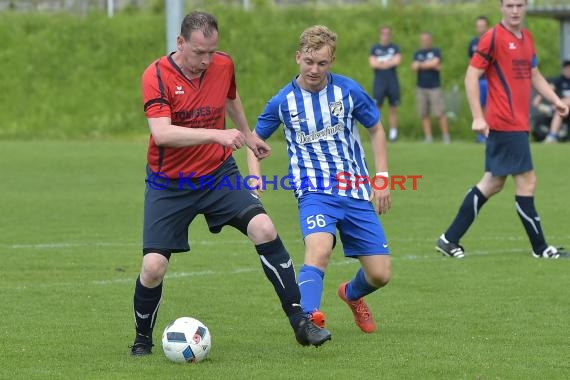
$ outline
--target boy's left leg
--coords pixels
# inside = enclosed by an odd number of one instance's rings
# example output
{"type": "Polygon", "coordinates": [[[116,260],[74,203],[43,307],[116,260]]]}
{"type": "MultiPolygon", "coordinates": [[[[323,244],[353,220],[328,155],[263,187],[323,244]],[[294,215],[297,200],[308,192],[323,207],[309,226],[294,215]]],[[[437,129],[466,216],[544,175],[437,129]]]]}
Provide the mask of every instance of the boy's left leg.
{"type": "Polygon", "coordinates": [[[357,325],[363,332],[370,333],[376,330],[376,324],[368,307],[364,301],[364,297],[389,283],[391,272],[391,264],[387,241],[381,224],[371,203],[367,201],[355,199],[347,199],[347,211],[345,217],[338,225],[341,238],[346,257],[358,257],[361,264],[360,268],[353,279],[340,285],[338,289],[338,295],[350,307],[357,325]]]}
{"type": "Polygon", "coordinates": [[[389,282],[391,273],[391,263],[390,256],[386,254],[379,255],[359,256],[361,267],[351,281],[340,284],[338,291],[339,297],[348,304],[352,311],[357,325],[363,332],[370,333],[376,330],[376,325],[371,312],[364,300],[365,296],[372,293],[385,286],[389,282]]]}

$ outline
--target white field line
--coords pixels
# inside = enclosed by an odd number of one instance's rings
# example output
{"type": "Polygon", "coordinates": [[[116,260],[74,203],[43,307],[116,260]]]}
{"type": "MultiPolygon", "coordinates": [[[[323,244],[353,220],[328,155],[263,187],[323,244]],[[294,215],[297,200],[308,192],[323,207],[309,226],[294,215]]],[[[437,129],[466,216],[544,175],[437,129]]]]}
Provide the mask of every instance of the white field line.
{"type": "MultiPolygon", "coordinates": [[[[100,242],[53,242],[29,244],[0,244],[0,249],[55,249],[70,248],[93,247],[132,247],[136,248],[142,246],[137,242],[100,242]]],[[[223,240],[214,238],[207,240],[190,240],[191,247],[203,245],[207,246],[214,245],[234,245],[239,244],[248,245],[252,243],[246,238],[235,240],[223,240]]],[[[389,239],[389,243],[400,242],[434,243],[438,238],[397,238],[389,239]]],[[[521,233],[519,236],[486,236],[484,240],[509,241],[525,241],[529,239],[521,233]]],[[[548,241],[566,240],[570,239],[570,235],[562,236],[558,236],[548,235],[548,241]]]]}
{"type": "MultiPolygon", "coordinates": [[[[17,249],[53,249],[70,248],[93,247],[140,247],[142,244],[134,242],[130,243],[106,242],[61,242],[55,243],[21,244],[0,245],[0,248],[17,249]]],[[[207,240],[191,241],[191,245],[204,245],[227,244],[252,244],[246,239],[239,240],[207,240]]]]}
{"type": "MultiPolygon", "coordinates": [[[[483,251],[468,251],[467,258],[461,259],[444,258],[440,253],[435,252],[427,254],[416,254],[397,256],[392,256],[392,260],[396,261],[405,260],[417,260],[464,261],[468,261],[470,256],[522,253],[530,256],[529,250],[520,248],[518,249],[506,249],[483,251]]],[[[171,272],[166,274],[165,278],[171,280],[182,278],[195,277],[215,277],[230,276],[256,272],[262,269],[256,265],[249,267],[236,268],[231,270],[210,270],[183,272],[171,272]]],[[[58,283],[35,284],[32,288],[25,285],[13,287],[3,287],[2,290],[22,290],[42,288],[63,287],[75,287],[79,284],[76,282],[60,282],[58,283]]],[[[134,283],[135,277],[130,278],[122,278],[99,280],[91,280],[88,284],[104,286],[125,283],[134,283]]],[[[328,266],[358,265],[357,260],[349,259],[331,262],[328,266]]]]}

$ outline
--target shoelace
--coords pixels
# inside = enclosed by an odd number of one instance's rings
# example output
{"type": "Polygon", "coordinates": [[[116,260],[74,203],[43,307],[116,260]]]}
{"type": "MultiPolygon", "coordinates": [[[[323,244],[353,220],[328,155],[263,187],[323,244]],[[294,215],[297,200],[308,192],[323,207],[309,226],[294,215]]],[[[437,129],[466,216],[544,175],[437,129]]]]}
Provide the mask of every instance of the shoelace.
{"type": "Polygon", "coordinates": [[[355,307],[358,314],[360,320],[366,320],[370,319],[370,313],[367,307],[361,298],[360,300],[352,302],[352,303],[355,307]]]}
{"type": "MultiPolygon", "coordinates": [[[[131,347],[130,345],[129,348],[134,348],[140,346],[144,346],[142,347],[148,346],[148,344],[141,342],[136,342],[138,343],[134,343],[131,347]]],[[[150,344],[151,347],[154,347],[154,344],[150,344]]]]}
{"type": "Polygon", "coordinates": [[[320,327],[319,327],[312,322],[307,323],[308,327],[307,327],[309,331],[315,333],[313,332],[318,332],[320,331],[320,327]]]}

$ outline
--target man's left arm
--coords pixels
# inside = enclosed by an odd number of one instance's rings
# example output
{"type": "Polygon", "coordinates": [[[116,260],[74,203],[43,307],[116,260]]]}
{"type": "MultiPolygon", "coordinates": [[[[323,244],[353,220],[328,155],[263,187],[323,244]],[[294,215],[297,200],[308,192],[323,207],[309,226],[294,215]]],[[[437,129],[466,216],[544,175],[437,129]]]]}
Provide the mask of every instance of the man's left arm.
{"type": "Polygon", "coordinates": [[[532,85],[541,96],[553,105],[556,109],[559,115],[563,117],[567,116],[569,112],[569,108],[558,96],[540,72],[538,68],[534,67],[531,72],[531,77],[532,85]]]}
{"type": "Polygon", "coordinates": [[[250,148],[257,158],[262,159],[269,156],[271,152],[269,145],[251,132],[239,94],[236,90],[236,95],[234,99],[226,99],[226,107],[228,114],[234,123],[237,129],[242,132],[246,139],[246,145],[250,148]]]}
{"type": "MultiPolygon", "coordinates": [[[[375,126],[367,129],[369,133],[377,176],[385,176],[386,186],[382,186],[384,185],[378,181],[378,186],[372,186],[372,199],[376,212],[383,214],[387,213],[391,207],[391,199],[388,182],[389,181],[387,151],[387,146],[385,132],[380,119],[375,126]],[[381,189],[375,189],[375,187],[383,188],[381,189]]],[[[371,185],[375,176],[371,176],[371,185]]]]}

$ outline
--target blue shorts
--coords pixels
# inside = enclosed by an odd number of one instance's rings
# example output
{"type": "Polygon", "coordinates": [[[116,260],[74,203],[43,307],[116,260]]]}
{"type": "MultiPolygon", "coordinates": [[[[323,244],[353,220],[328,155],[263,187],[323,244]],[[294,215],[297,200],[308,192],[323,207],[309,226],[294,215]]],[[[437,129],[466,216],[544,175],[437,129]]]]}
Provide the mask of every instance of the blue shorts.
{"type": "Polygon", "coordinates": [[[482,77],[481,77],[479,81],[480,101],[480,103],[483,108],[486,107],[488,91],[488,83],[486,78],[482,77]]]}
{"type": "Polygon", "coordinates": [[[531,156],[528,132],[514,132],[490,131],[486,140],[485,159],[485,171],[490,172],[494,176],[504,176],[520,174],[533,170],[532,158],[531,156]]]}
{"type": "Polygon", "coordinates": [[[388,244],[380,221],[370,201],[343,196],[309,192],[301,196],[298,201],[300,224],[303,238],[310,234],[320,232],[327,232],[333,235],[336,243],[336,230],[338,229],[344,252],[345,257],[354,257],[372,255],[385,255],[389,254],[388,244]]]}
{"type": "Polygon", "coordinates": [[[373,88],[373,98],[375,99],[377,107],[382,107],[384,100],[384,98],[388,98],[389,105],[393,107],[399,106],[401,101],[400,98],[400,92],[399,83],[397,79],[393,79],[387,81],[381,82],[375,81],[373,88]]]}
{"type": "Polygon", "coordinates": [[[144,208],[143,237],[143,254],[154,252],[170,255],[170,253],[189,251],[188,234],[189,226],[198,214],[204,215],[209,228],[212,233],[219,233],[224,225],[230,225],[245,233],[247,226],[243,225],[254,216],[265,211],[259,199],[241,185],[238,168],[232,156],[218,168],[208,175],[214,178],[212,183],[201,188],[197,181],[193,189],[190,184],[177,180],[170,180],[167,187],[158,188],[149,180],[151,174],[147,166],[147,175],[144,208]]]}

